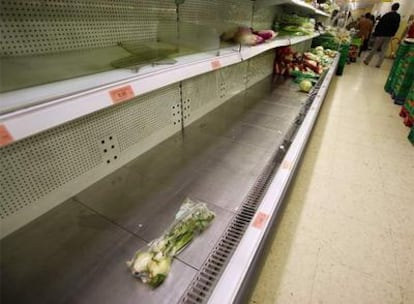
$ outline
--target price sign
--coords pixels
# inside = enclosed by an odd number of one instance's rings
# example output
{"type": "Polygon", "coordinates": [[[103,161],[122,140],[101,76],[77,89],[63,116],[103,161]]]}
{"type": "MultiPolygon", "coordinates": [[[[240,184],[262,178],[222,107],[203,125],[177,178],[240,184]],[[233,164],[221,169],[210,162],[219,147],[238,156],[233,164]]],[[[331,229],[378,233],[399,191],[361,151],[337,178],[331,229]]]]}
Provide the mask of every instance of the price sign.
{"type": "Polygon", "coordinates": [[[127,85],[129,86],[126,86],[109,91],[112,101],[115,104],[120,103],[126,101],[135,97],[135,95],[131,86],[127,85]]]}
{"type": "Polygon", "coordinates": [[[282,163],[282,169],[290,170],[292,167],[292,163],[290,161],[286,160],[282,163]]]}
{"type": "Polygon", "coordinates": [[[211,62],[211,66],[213,70],[215,70],[221,68],[221,64],[219,60],[215,60],[211,62]]]}
{"type": "Polygon", "coordinates": [[[258,229],[262,229],[266,221],[269,217],[269,215],[265,213],[261,212],[259,212],[256,216],[253,222],[253,227],[257,228],[258,229]]]}
{"type": "Polygon", "coordinates": [[[13,142],[14,140],[13,136],[12,136],[8,130],[5,125],[0,124],[0,146],[4,146],[9,144],[13,142]]]}

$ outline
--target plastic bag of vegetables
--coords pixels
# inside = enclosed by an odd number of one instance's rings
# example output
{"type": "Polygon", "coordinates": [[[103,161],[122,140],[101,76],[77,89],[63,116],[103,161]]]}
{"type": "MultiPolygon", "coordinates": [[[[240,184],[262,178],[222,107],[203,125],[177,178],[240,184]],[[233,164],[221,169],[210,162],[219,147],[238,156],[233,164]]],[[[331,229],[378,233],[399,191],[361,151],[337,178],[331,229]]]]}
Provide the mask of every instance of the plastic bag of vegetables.
{"type": "Polygon", "coordinates": [[[199,202],[195,202],[186,197],[175,217],[175,220],[163,236],[151,242],[146,249],[137,251],[132,259],[126,263],[132,274],[143,282],[153,287],[157,287],[165,280],[170,270],[173,257],[185,248],[192,240],[195,236],[206,229],[214,218],[215,214],[207,208],[206,204],[199,202]]]}

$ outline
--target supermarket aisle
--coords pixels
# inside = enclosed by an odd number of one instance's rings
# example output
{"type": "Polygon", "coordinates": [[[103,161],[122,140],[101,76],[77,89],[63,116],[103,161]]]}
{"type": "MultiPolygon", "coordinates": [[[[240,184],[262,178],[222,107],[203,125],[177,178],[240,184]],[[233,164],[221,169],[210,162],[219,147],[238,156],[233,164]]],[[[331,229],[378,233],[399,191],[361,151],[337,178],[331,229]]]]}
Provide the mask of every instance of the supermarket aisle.
{"type": "Polygon", "coordinates": [[[408,130],[398,115],[400,107],[395,106],[383,89],[391,63],[387,61],[380,70],[357,63],[346,66],[344,77],[337,77],[333,82],[295,180],[285,201],[285,207],[270,246],[250,303],[280,303],[284,304],[293,303],[382,303],[414,303],[414,204],[412,192],[414,188],[414,148],[407,140],[408,130]]]}

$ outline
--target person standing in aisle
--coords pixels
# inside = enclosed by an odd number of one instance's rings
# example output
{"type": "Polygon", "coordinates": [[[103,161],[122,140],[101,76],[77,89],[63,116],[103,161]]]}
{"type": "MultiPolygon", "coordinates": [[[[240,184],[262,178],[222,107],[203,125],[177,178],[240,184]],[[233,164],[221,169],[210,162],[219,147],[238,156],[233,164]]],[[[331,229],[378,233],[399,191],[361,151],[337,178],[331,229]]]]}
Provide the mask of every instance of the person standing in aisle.
{"type": "Polygon", "coordinates": [[[358,26],[359,30],[358,36],[362,39],[363,43],[361,47],[360,46],[359,56],[361,55],[362,51],[364,51],[368,50],[368,44],[373,27],[373,23],[371,20],[371,15],[370,13],[366,13],[364,17],[361,17],[360,21],[358,26]]]}
{"type": "Polygon", "coordinates": [[[386,14],[381,18],[376,27],[374,33],[375,38],[374,45],[372,49],[365,59],[364,64],[368,65],[375,53],[375,52],[379,52],[379,56],[378,61],[376,67],[379,68],[382,64],[388,45],[392,38],[396,33],[399,27],[400,21],[400,16],[397,12],[400,6],[397,2],[392,5],[392,11],[386,14]]]}

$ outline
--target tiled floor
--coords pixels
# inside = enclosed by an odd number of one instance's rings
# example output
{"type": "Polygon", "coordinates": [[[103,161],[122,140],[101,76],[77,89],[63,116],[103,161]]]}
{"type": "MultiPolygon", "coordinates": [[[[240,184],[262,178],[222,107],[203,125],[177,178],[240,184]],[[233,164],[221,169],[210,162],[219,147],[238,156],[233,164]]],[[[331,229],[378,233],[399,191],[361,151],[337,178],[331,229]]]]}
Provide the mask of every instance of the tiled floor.
{"type": "Polygon", "coordinates": [[[276,231],[272,238],[256,285],[249,304],[292,303],[334,303],[413,304],[414,298],[414,148],[407,139],[409,129],[405,127],[398,115],[400,107],[394,105],[383,89],[391,64],[388,60],[381,69],[357,63],[346,66],[344,75],[334,80],[295,179],[286,200],[276,231]]]}

